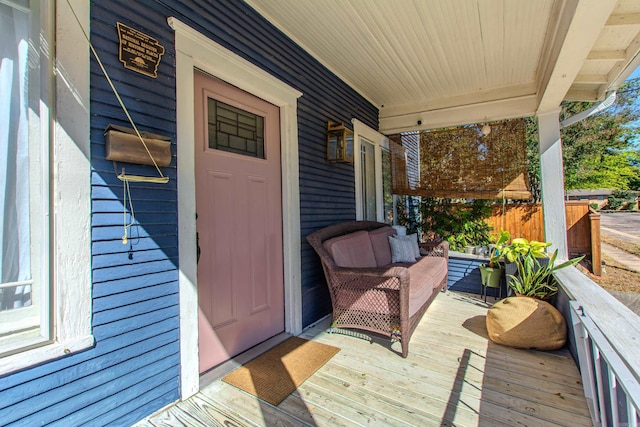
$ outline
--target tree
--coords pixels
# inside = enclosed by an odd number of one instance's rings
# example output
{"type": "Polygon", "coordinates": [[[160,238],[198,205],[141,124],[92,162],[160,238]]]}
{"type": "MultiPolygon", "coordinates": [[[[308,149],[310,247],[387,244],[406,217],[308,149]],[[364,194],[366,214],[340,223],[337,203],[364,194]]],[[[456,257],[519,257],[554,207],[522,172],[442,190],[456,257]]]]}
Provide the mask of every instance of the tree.
{"type": "MultiPolygon", "coordinates": [[[[616,102],[612,107],[561,130],[565,181],[565,189],[586,189],[607,188],[619,190],[640,189],[640,147],[637,142],[640,138],[640,128],[637,123],[640,118],[640,107],[636,101],[640,90],[640,79],[635,79],[624,84],[618,91],[616,102]]],[[[527,124],[528,138],[529,178],[535,200],[540,198],[540,179],[537,124],[535,119],[529,119],[527,124]]],[[[563,120],[590,108],[594,104],[587,102],[564,102],[559,119],[563,120]]]]}

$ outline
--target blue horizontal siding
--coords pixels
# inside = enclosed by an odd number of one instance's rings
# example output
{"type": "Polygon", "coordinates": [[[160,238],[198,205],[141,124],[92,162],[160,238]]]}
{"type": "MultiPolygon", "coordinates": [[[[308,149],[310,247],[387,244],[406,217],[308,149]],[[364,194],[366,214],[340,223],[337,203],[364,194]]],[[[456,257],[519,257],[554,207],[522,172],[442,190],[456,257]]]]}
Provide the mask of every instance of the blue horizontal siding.
{"type": "Polygon", "coordinates": [[[257,66],[303,93],[298,102],[298,114],[301,217],[303,324],[308,325],[330,311],[330,302],[319,260],[304,238],[309,233],[323,226],[355,217],[353,165],[331,164],[324,161],[327,120],[349,124],[354,117],[376,129],[378,110],[242,1],[222,0],[213,2],[165,0],[91,2],[91,39],[138,127],[142,130],[171,137],[172,161],[161,172],[171,180],[168,185],[131,183],[131,194],[136,215],[135,226],[129,229],[129,243],[123,246],[123,184],[116,177],[124,166],[128,174],[158,176],[154,167],[119,163],[115,170],[112,162],[105,160],[104,131],[109,124],[131,127],[95,61],[91,61],[90,126],[91,172],[92,240],[92,264],[93,332],[96,342],[93,348],[61,358],[0,378],[0,425],[129,425],[179,398],[179,324],[175,72],[174,34],[165,21],[168,16],[176,17],[257,66]],[[156,38],[165,48],[156,80],[125,69],[117,58],[118,41],[115,22],[121,22],[156,38]]]}
{"type": "MultiPolygon", "coordinates": [[[[482,264],[486,263],[486,260],[480,260],[461,257],[454,254],[449,257],[448,281],[447,288],[454,291],[477,294],[481,294],[482,289],[481,282],[481,277],[479,267],[482,264]]],[[[498,296],[500,293],[499,288],[487,289],[488,296],[498,296]]],[[[502,294],[507,295],[506,283],[502,283],[502,294]]]]}
{"type": "Polygon", "coordinates": [[[304,239],[307,234],[326,225],[355,218],[355,197],[353,164],[332,164],[325,161],[326,151],[326,121],[343,122],[349,126],[353,117],[376,129],[378,125],[378,110],[263,18],[243,2],[228,0],[212,2],[165,0],[162,4],[166,15],[176,17],[220,44],[302,92],[303,96],[298,101],[298,148],[299,152],[302,244],[302,266],[303,324],[307,325],[331,311],[325,281],[319,261],[304,239]]]}
{"type": "Polygon", "coordinates": [[[158,286],[170,282],[177,282],[178,278],[178,273],[173,269],[163,271],[154,271],[153,273],[135,276],[135,280],[130,280],[132,277],[126,277],[122,279],[111,280],[104,282],[94,282],[93,297],[98,298],[103,296],[115,294],[131,290],[140,289],[158,286]]]}

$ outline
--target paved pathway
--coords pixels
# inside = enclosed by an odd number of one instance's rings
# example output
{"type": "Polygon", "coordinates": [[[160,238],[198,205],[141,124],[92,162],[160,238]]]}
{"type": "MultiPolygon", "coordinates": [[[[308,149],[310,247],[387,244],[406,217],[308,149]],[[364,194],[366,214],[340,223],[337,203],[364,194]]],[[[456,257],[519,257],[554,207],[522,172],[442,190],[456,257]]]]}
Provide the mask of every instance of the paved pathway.
{"type": "Polygon", "coordinates": [[[610,257],[614,259],[621,264],[625,265],[627,267],[631,270],[638,272],[640,272],[640,257],[638,257],[620,249],[611,245],[602,242],[601,246],[602,252],[606,254],[610,257]]]}

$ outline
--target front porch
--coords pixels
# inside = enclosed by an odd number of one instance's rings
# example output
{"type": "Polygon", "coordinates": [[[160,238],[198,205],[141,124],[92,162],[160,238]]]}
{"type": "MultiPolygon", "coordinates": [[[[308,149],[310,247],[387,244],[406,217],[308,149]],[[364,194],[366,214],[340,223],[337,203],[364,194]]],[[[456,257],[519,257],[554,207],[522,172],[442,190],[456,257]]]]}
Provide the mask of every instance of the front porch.
{"type": "Polygon", "coordinates": [[[479,296],[449,291],[439,295],[428,310],[412,338],[408,359],[403,359],[396,353],[400,348],[395,343],[390,350],[388,339],[366,339],[371,336],[356,332],[327,334],[328,319],[306,330],[301,337],[339,347],[341,351],[276,408],[216,378],[193,397],[141,422],[137,426],[178,425],[200,426],[224,425],[225,420],[234,425],[300,426],[375,425],[412,426],[446,425],[483,426],[511,426],[592,425],[578,370],[568,351],[548,352],[518,350],[494,344],[487,339],[485,324],[486,311],[493,302],[491,297],[485,305],[479,296]]]}

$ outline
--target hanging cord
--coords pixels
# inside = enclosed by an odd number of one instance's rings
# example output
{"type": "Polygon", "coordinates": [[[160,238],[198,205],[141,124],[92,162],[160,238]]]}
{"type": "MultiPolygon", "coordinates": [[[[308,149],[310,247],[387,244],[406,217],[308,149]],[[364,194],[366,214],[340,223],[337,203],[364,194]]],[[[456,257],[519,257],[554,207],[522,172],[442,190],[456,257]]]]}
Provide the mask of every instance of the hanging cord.
{"type": "Polygon", "coordinates": [[[129,228],[135,224],[135,215],[131,196],[130,192],[130,188],[128,180],[123,180],[123,226],[124,230],[123,231],[122,242],[125,246],[128,242],[128,232],[129,228]],[[129,206],[131,221],[127,224],[127,198],[129,202],[129,206]]]}
{"type": "Polygon", "coordinates": [[[504,183],[504,170],[501,175],[502,181],[502,229],[504,229],[506,224],[506,201],[504,183]]]}
{"type": "Polygon", "coordinates": [[[160,177],[149,177],[127,176],[123,173],[118,175],[118,178],[123,181],[145,182],[164,183],[168,182],[169,178],[164,176],[147,146],[118,92],[108,74],[105,68],[89,38],[69,0],[66,1],[73,15],[89,45],[90,49],[94,56],[119,103],[139,139],[153,163],[160,177]]]}

